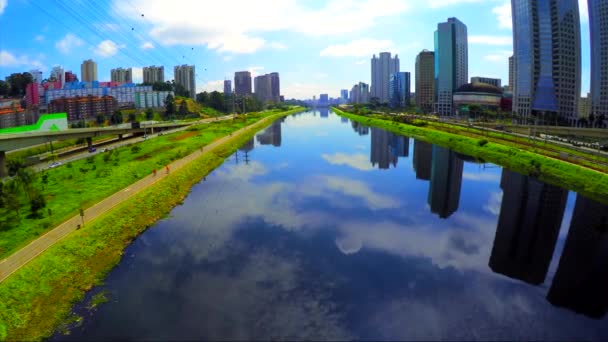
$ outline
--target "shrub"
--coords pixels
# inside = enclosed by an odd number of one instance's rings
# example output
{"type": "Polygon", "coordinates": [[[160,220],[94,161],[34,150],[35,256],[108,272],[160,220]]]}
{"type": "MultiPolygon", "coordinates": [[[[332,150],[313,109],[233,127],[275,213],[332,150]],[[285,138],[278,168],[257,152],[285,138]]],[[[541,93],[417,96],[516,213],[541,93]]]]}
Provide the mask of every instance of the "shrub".
{"type": "Polygon", "coordinates": [[[478,145],[481,146],[483,146],[487,144],[488,142],[488,140],[484,139],[482,139],[478,141],[478,145]]]}
{"type": "Polygon", "coordinates": [[[134,154],[139,153],[137,152],[141,151],[141,147],[137,145],[135,145],[131,148],[131,152],[134,154]]]}

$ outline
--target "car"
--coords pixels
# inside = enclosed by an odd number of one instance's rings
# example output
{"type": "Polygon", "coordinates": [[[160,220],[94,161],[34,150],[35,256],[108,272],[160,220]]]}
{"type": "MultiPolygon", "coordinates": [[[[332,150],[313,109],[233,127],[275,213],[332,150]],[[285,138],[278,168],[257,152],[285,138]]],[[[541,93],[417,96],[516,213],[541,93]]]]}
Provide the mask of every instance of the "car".
{"type": "Polygon", "coordinates": [[[63,164],[64,163],[57,161],[59,162],[54,162],[49,165],[49,168],[54,168],[59,166],[63,164]]]}
{"type": "Polygon", "coordinates": [[[88,152],[91,153],[95,152],[96,150],[96,148],[94,147],[90,147],[92,148],[89,148],[88,152]]]}
{"type": "Polygon", "coordinates": [[[99,151],[102,153],[106,152],[109,150],[106,148],[104,148],[99,151]]]}

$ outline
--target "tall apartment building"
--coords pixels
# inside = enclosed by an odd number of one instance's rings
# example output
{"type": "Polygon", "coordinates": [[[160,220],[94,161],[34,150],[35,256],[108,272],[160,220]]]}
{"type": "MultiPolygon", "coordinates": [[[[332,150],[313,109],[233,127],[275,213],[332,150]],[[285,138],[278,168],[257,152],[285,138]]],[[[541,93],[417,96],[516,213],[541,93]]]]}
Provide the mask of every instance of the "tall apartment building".
{"type": "Polygon", "coordinates": [[[415,90],[416,88],[415,97],[416,105],[425,113],[429,113],[433,111],[434,106],[435,82],[435,55],[433,51],[429,51],[425,49],[418,54],[416,58],[415,69],[415,90]]]}
{"type": "Polygon", "coordinates": [[[156,83],[158,82],[163,83],[165,82],[164,71],[164,66],[149,66],[143,68],[143,83],[150,84],[156,83]]]}
{"type": "Polygon", "coordinates": [[[508,69],[509,75],[509,79],[508,90],[512,92],[514,87],[514,56],[510,56],[508,60],[508,65],[509,71],[508,69]]]}
{"type": "Polygon", "coordinates": [[[340,93],[341,95],[341,100],[344,102],[348,102],[349,98],[349,93],[348,89],[341,89],[340,93]]]}
{"type": "Polygon", "coordinates": [[[370,98],[369,85],[365,83],[362,82],[358,82],[360,83],[354,85],[351,90],[350,97],[350,103],[354,104],[363,103],[368,103],[370,98]]]}
{"type": "Polygon", "coordinates": [[[50,76],[50,77],[55,79],[57,81],[61,82],[62,87],[63,86],[67,80],[66,81],[64,70],[61,66],[54,66],[51,71],[50,76]]]}
{"type": "Polygon", "coordinates": [[[248,96],[252,94],[252,84],[251,73],[248,71],[241,71],[239,72],[235,72],[234,79],[234,91],[236,95],[241,95],[248,96]]]}
{"type": "Polygon", "coordinates": [[[377,58],[374,54],[371,60],[371,85],[370,96],[378,98],[380,103],[388,103],[391,97],[389,88],[390,84],[390,75],[400,71],[399,59],[397,55],[393,58],[391,58],[391,52],[381,52],[377,58]]]}
{"type": "Polygon", "coordinates": [[[574,124],[578,115],[578,100],[580,96],[581,68],[580,28],[578,2],[574,0],[512,0],[514,52],[514,63],[515,69],[514,78],[513,111],[523,117],[530,117],[533,113],[538,117],[543,117],[547,114],[557,115],[565,123],[574,124]]]}
{"type": "Polygon", "coordinates": [[[275,72],[273,72],[267,75],[270,79],[270,100],[276,103],[281,102],[280,97],[280,80],[279,73],[275,72]]]}
{"type": "Polygon", "coordinates": [[[591,99],[592,113],[597,116],[602,115],[608,118],[608,22],[608,1],[604,0],[588,0],[588,6],[590,27],[591,59],[591,99]]]}
{"type": "Polygon", "coordinates": [[[390,75],[389,87],[390,89],[390,106],[394,108],[404,108],[410,105],[410,72],[399,72],[390,75]]]}
{"type": "Polygon", "coordinates": [[[435,57],[436,111],[441,115],[453,115],[453,92],[461,86],[468,82],[468,57],[467,26],[455,18],[448,18],[447,22],[439,23],[435,35],[435,57]]]}
{"type": "Polygon", "coordinates": [[[223,89],[224,95],[231,95],[232,93],[232,81],[230,80],[224,80],[224,85],[223,89]]]}
{"type": "Polygon", "coordinates": [[[130,83],[132,83],[132,68],[117,68],[115,69],[111,69],[111,82],[130,83]]]}
{"type": "Polygon", "coordinates": [[[496,78],[480,77],[471,77],[470,82],[473,83],[483,83],[492,85],[498,88],[501,88],[501,79],[496,78]]]}
{"type": "Polygon", "coordinates": [[[269,75],[261,75],[254,78],[254,89],[255,97],[262,102],[270,101],[271,97],[271,84],[269,75]]]}
{"type": "Polygon", "coordinates": [[[66,71],[64,74],[65,83],[66,82],[74,82],[78,81],[77,75],[71,71],[66,71]]]}
{"type": "Polygon", "coordinates": [[[98,81],[97,64],[96,62],[90,59],[89,60],[85,60],[81,65],[81,81],[84,82],[89,82],[98,81]]]}
{"type": "Polygon", "coordinates": [[[196,99],[195,72],[195,65],[182,65],[180,66],[174,66],[174,77],[175,83],[180,85],[184,87],[189,93],[189,97],[196,99]]]}

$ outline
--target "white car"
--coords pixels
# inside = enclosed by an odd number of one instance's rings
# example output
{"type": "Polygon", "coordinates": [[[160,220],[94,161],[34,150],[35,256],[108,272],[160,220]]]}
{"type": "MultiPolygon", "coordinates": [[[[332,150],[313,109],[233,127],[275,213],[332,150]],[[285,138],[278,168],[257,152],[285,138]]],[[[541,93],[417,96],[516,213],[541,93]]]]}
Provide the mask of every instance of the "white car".
{"type": "Polygon", "coordinates": [[[54,168],[59,166],[63,164],[62,162],[54,162],[50,164],[49,168],[54,168]]]}

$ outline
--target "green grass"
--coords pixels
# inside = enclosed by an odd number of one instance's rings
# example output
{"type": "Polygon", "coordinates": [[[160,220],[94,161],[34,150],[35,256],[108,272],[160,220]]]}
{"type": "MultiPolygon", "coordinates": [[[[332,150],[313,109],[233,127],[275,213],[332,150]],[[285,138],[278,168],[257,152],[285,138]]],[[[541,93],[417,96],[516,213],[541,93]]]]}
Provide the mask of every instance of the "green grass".
{"type": "MultiPolygon", "coordinates": [[[[183,201],[191,188],[216,167],[222,164],[225,159],[259,130],[272,122],[268,120],[254,125],[243,134],[176,171],[169,177],[153,185],[101,217],[89,223],[86,228],[76,231],[53,246],[0,284],[0,340],[40,340],[51,335],[57,329],[63,331],[67,323],[80,321],[71,312],[72,305],[82,300],[87,291],[96,286],[101,284],[106,275],[121,259],[123,250],[138,235],[157,221],[168,214],[172,208],[183,201]]],[[[272,120],[299,111],[293,110],[281,113],[274,113],[272,120]]],[[[90,305],[103,303],[104,298],[94,298],[90,305]]]]}
{"type": "Polygon", "coordinates": [[[411,125],[383,119],[361,116],[349,113],[333,108],[335,113],[366,125],[378,127],[403,135],[410,136],[423,141],[449,148],[455,151],[502,166],[510,170],[524,174],[534,176],[547,183],[572,190],[602,203],[608,204],[608,175],[603,173],[558,160],[506,144],[493,142],[491,136],[480,138],[473,138],[462,134],[457,130],[453,131],[460,134],[447,133],[425,125],[411,125]],[[480,140],[488,140],[486,144],[480,144],[480,140]]]}
{"type": "Polygon", "coordinates": [[[42,217],[30,218],[25,194],[21,194],[20,200],[22,211],[19,216],[7,208],[0,208],[0,259],[5,258],[34,239],[76,214],[79,208],[87,208],[121,189],[150,174],[153,169],[160,169],[171,162],[187,155],[197,149],[208,144],[217,139],[252,123],[264,117],[278,113],[275,111],[243,115],[236,120],[227,120],[194,126],[185,131],[167,135],[139,143],[137,152],[129,146],[100,154],[46,171],[48,182],[43,184],[41,174],[34,179],[34,187],[41,189],[48,206],[42,212],[42,217]]]}

